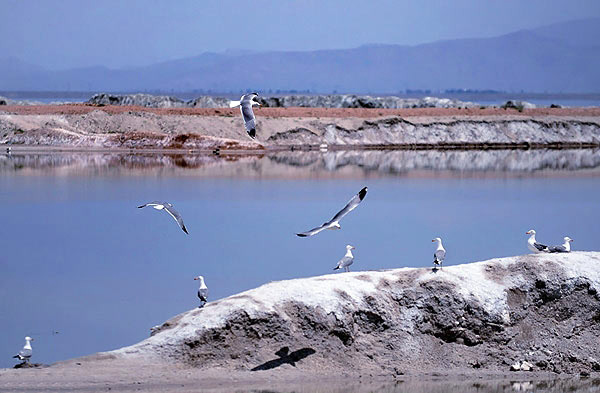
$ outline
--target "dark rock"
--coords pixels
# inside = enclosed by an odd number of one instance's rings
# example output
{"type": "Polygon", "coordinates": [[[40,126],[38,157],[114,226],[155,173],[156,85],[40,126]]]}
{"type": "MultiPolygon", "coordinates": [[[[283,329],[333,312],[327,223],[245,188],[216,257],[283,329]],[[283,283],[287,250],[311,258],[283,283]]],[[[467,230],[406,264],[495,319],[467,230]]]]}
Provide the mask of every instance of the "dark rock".
{"type": "Polygon", "coordinates": [[[88,104],[97,105],[105,105],[138,106],[156,108],[175,108],[187,106],[185,102],[175,97],[167,96],[158,96],[147,94],[116,95],[103,93],[93,95],[87,102],[88,104]]]}

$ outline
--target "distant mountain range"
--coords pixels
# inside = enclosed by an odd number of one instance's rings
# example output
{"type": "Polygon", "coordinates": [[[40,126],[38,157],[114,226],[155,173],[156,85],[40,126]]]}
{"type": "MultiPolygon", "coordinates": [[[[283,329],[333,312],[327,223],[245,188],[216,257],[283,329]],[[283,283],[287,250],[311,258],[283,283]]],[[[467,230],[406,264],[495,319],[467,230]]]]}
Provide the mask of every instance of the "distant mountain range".
{"type": "Polygon", "coordinates": [[[305,51],[276,51],[266,52],[232,51],[221,53],[205,53],[198,56],[141,67],[122,69],[110,69],[103,66],[53,71],[12,58],[0,60],[0,90],[43,91],[173,91],[236,92],[248,89],[261,91],[292,90],[322,93],[395,93],[411,89],[443,90],[456,88],[461,89],[542,92],[600,92],[600,17],[551,25],[490,38],[448,40],[413,46],[397,45],[367,45],[352,49],[305,51]]]}

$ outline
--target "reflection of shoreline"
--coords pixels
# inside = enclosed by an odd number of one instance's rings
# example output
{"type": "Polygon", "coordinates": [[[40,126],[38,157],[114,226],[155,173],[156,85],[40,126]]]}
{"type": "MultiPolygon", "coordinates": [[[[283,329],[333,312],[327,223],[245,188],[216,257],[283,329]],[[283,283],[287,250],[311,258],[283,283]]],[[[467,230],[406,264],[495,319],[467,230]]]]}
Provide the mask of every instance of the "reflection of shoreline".
{"type": "Polygon", "coordinates": [[[159,175],[213,177],[262,177],[285,178],[327,177],[336,178],[400,176],[405,177],[440,177],[523,176],[600,175],[600,149],[518,149],[460,150],[456,149],[438,150],[367,150],[295,151],[275,151],[256,154],[185,154],[181,153],[163,154],[121,152],[117,153],[97,152],[20,152],[0,155],[0,175],[85,175],[159,175]]]}

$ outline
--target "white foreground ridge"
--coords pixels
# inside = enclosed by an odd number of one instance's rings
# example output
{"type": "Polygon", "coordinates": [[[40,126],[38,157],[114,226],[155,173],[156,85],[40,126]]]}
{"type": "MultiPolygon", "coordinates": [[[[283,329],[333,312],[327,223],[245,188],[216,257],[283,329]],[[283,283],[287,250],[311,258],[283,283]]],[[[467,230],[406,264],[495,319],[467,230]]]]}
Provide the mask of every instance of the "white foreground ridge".
{"type": "MultiPolygon", "coordinates": [[[[510,322],[507,301],[507,289],[520,288],[531,284],[520,270],[512,268],[518,264],[527,264],[534,267],[536,276],[542,278],[558,274],[565,279],[585,279],[594,288],[600,291],[600,252],[573,252],[561,254],[534,254],[492,259],[485,261],[445,267],[440,271],[434,273],[431,268],[403,268],[379,271],[365,271],[331,274],[321,276],[273,282],[220,300],[208,303],[204,308],[187,311],[167,322],[151,337],[137,344],[112,351],[116,355],[134,355],[153,356],[153,348],[179,344],[184,340],[192,339],[208,329],[224,327],[230,318],[241,313],[253,319],[273,312],[286,321],[291,319],[285,306],[291,303],[298,303],[310,308],[318,308],[341,319],[349,312],[368,308],[364,298],[373,297],[385,302],[389,298],[401,298],[406,291],[419,286],[431,284],[447,284],[454,296],[477,302],[487,313],[495,315],[506,324],[510,322]]],[[[407,315],[407,324],[412,323],[407,315]]]]}

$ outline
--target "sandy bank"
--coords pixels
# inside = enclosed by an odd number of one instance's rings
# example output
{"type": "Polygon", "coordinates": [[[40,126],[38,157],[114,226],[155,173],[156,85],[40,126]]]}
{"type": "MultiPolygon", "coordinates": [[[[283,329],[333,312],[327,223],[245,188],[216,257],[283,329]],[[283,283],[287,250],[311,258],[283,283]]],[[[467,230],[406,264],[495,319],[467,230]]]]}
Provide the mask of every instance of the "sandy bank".
{"type": "Polygon", "coordinates": [[[429,148],[465,148],[594,147],[600,146],[600,109],[548,109],[534,109],[522,111],[497,109],[421,109],[399,110],[364,109],[290,108],[266,108],[257,110],[257,141],[252,140],[246,135],[241,118],[236,109],[196,109],[192,108],[160,109],[114,106],[97,107],[84,105],[62,105],[64,106],[4,107],[0,113],[0,144],[39,146],[60,146],[74,148],[211,150],[217,148],[224,150],[253,150],[266,148],[315,147],[323,145],[351,148],[362,147],[429,148]]]}

